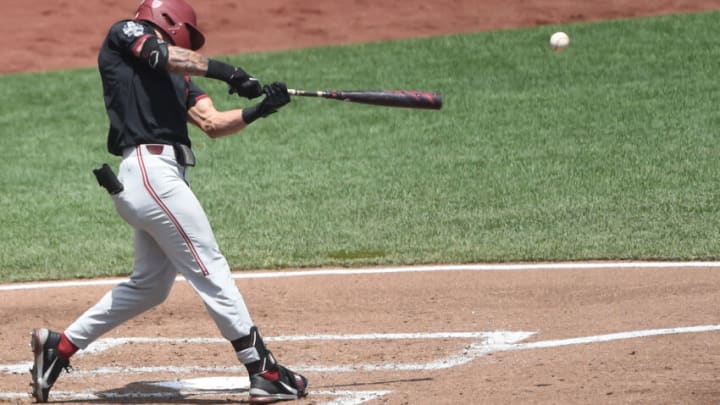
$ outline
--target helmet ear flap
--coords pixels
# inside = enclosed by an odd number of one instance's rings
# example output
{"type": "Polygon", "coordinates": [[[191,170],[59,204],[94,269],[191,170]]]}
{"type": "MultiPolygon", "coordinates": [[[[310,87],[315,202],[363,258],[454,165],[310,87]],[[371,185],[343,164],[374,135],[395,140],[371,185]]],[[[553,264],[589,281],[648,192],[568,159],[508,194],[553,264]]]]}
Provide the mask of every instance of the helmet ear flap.
{"type": "Polygon", "coordinates": [[[190,33],[191,49],[196,50],[202,48],[205,42],[205,39],[203,34],[193,26],[187,23],[186,25],[190,33]]]}

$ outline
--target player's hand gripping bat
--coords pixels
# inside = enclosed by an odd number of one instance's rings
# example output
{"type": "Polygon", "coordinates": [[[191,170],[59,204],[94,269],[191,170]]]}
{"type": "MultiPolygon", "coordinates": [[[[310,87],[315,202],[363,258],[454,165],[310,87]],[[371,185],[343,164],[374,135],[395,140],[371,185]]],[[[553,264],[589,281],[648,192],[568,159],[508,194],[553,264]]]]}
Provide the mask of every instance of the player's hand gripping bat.
{"type": "Polygon", "coordinates": [[[337,100],[381,106],[410,108],[419,109],[432,109],[439,110],[442,106],[442,96],[436,93],[416,91],[396,90],[363,90],[341,91],[315,91],[292,89],[288,89],[288,93],[293,96],[318,97],[337,100]]]}

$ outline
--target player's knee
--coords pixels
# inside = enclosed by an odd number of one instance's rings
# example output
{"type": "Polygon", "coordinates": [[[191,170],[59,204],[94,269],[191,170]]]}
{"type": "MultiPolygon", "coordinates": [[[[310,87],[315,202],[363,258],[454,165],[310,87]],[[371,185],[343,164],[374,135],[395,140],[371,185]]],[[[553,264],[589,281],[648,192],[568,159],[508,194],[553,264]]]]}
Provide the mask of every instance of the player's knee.
{"type": "Polygon", "coordinates": [[[161,288],[154,288],[151,293],[147,294],[146,304],[148,305],[148,309],[152,308],[161,304],[167,299],[170,293],[170,288],[159,287],[161,288]]]}

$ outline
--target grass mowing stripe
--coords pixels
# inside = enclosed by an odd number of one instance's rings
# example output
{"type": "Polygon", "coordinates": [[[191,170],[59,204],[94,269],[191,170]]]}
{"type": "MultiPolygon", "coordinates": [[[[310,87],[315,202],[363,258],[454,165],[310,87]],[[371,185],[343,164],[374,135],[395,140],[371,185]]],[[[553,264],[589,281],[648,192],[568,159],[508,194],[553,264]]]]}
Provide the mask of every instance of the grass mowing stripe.
{"type": "MultiPolygon", "coordinates": [[[[292,87],[311,89],[405,89],[438,91],[446,95],[443,111],[424,111],[385,108],[314,99],[296,99],[278,114],[255,123],[242,134],[212,141],[194,129],[191,134],[199,163],[190,173],[191,184],[205,206],[219,242],[232,265],[240,268],[493,261],[617,259],[717,259],[719,230],[715,133],[719,97],[714,65],[720,53],[712,40],[717,12],[523,29],[227,57],[265,81],[284,80],[292,87]],[[572,43],[565,53],[552,53],[546,44],[550,34],[558,29],[570,33],[572,43]]],[[[7,103],[0,112],[0,146],[4,157],[0,171],[3,235],[0,264],[0,282],[128,274],[132,261],[132,230],[117,216],[105,192],[95,183],[91,170],[103,162],[118,163],[105,152],[106,121],[98,73],[93,69],[0,77],[7,103]]],[[[218,108],[248,105],[247,101],[227,96],[224,84],[200,78],[196,81],[211,93],[218,108]]]]}

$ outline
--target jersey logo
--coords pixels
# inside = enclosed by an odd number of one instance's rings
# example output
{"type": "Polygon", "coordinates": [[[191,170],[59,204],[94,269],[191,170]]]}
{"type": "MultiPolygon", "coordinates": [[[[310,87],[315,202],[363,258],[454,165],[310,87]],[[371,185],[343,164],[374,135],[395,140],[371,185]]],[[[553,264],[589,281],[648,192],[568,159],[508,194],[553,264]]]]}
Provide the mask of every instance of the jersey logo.
{"type": "Polygon", "coordinates": [[[127,21],[123,27],[123,32],[126,36],[131,37],[141,37],[144,33],[144,27],[141,25],[133,21],[127,21]]]}
{"type": "Polygon", "coordinates": [[[158,0],[154,0],[152,3],[151,7],[154,8],[158,8],[162,6],[162,1],[158,0]]]}

